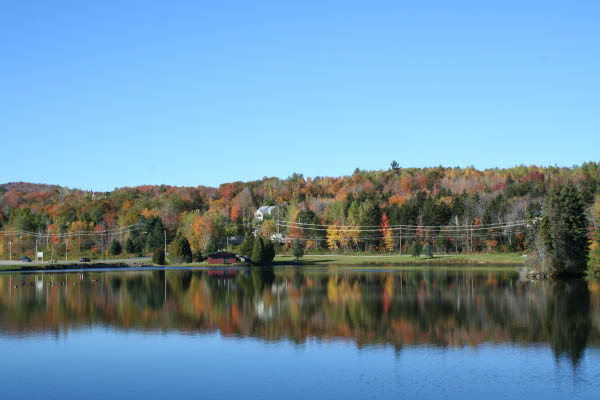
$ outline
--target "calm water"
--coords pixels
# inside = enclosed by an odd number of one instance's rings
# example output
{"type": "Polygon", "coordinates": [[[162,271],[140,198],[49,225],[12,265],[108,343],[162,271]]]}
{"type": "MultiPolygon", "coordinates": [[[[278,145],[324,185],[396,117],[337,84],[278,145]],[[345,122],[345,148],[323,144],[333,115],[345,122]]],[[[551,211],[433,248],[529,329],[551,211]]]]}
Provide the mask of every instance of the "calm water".
{"type": "Polygon", "coordinates": [[[277,269],[227,271],[188,270],[163,272],[158,270],[41,274],[0,274],[0,399],[105,399],[109,398],[150,399],[250,398],[254,399],[427,398],[487,399],[504,398],[600,398],[600,292],[598,283],[574,282],[556,284],[521,282],[513,271],[478,271],[444,268],[377,272],[338,268],[309,270],[277,269]]]}

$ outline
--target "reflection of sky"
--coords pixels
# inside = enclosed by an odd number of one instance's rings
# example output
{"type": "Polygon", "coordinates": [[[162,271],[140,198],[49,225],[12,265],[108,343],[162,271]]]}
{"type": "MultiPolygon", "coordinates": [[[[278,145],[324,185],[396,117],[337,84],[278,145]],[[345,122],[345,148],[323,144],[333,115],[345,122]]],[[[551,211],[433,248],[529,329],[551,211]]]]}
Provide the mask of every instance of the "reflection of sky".
{"type": "Polygon", "coordinates": [[[391,398],[464,398],[483,399],[508,398],[595,398],[600,392],[600,351],[589,347],[575,370],[568,360],[556,360],[550,348],[544,345],[519,346],[506,344],[459,348],[407,347],[396,353],[392,347],[376,346],[358,349],[353,342],[309,340],[301,346],[285,341],[272,343],[250,338],[241,339],[224,337],[218,334],[200,335],[124,333],[102,328],[92,328],[53,337],[43,335],[23,338],[0,338],[0,369],[2,398],[87,399],[124,398],[134,399],[241,398],[269,399],[274,398],[296,399],[391,398]]]}

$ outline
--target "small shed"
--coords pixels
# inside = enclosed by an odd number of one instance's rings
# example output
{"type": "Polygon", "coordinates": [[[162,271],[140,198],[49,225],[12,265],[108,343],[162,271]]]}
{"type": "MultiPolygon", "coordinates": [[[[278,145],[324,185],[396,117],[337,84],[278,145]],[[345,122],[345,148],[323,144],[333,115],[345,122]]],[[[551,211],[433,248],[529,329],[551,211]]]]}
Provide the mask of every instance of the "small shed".
{"type": "Polygon", "coordinates": [[[221,251],[213,253],[207,255],[207,260],[208,264],[232,264],[236,263],[237,259],[235,254],[228,252],[221,251]]]}

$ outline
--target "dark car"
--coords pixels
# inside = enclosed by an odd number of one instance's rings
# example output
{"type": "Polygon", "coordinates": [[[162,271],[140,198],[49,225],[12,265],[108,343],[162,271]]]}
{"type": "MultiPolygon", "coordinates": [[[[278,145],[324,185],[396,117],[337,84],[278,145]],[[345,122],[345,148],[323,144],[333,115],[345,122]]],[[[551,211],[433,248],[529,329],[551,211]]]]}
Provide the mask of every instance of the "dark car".
{"type": "Polygon", "coordinates": [[[20,259],[23,262],[32,262],[32,261],[29,257],[25,256],[20,259]]]}
{"type": "Polygon", "coordinates": [[[82,262],[90,262],[90,258],[86,257],[81,257],[79,261],[82,262]]]}

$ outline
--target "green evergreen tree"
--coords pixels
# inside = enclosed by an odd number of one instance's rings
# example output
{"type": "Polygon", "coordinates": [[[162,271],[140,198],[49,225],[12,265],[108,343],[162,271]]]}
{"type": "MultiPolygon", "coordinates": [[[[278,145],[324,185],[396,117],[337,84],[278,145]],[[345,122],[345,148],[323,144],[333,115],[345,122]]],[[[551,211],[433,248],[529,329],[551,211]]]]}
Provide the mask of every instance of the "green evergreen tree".
{"type": "Polygon", "coordinates": [[[253,233],[249,232],[246,236],[242,244],[241,245],[239,250],[241,254],[247,256],[251,256],[253,251],[255,238],[253,233]]]}
{"type": "Polygon", "coordinates": [[[578,190],[573,183],[570,182],[559,189],[553,189],[549,194],[544,205],[544,213],[539,232],[541,247],[538,252],[543,253],[540,258],[542,271],[554,276],[582,273],[586,270],[589,254],[588,223],[585,211],[585,205],[578,190]]]}
{"type": "MultiPolygon", "coordinates": [[[[600,275],[600,230],[596,230],[592,237],[592,242],[590,246],[590,250],[589,271],[590,272],[597,276],[600,275]]],[[[594,207],[594,216],[596,223],[600,222],[600,196],[597,196],[596,201],[594,207]]]]}
{"type": "Polygon", "coordinates": [[[209,254],[215,252],[219,250],[219,245],[218,247],[217,241],[215,237],[211,236],[207,242],[205,246],[205,250],[207,254],[209,254]]]}
{"type": "Polygon", "coordinates": [[[276,254],[274,246],[271,240],[267,240],[265,244],[265,263],[266,265],[270,265],[273,261],[275,257],[276,254]]]}
{"type": "Polygon", "coordinates": [[[135,253],[135,246],[134,242],[131,237],[128,237],[126,241],[125,248],[125,249],[128,254],[132,254],[135,253]]]}
{"type": "Polygon", "coordinates": [[[254,265],[265,265],[265,249],[263,237],[259,235],[255,239],[252,253],[251,260],[254,265]]]}
{"type": "Polygon", "coordinates": [[[451,247],[451,243],[449,239],[448,238],[442,234],[440,234],[437,239],[437,244],[438,250],[443,249],[444,253],[448,252],[449,248],[451,247]]]}
{"type": "Polygon", "coordinates": [[[165,253],[164,248],[156,248],[153,253],[152,262],[155,264],[161,265],[165,265],[166,264],[165,259],[165,253]]]}
{"type": "Polygon", "coordinates": [[[433,249],[429,242],[426,242],[424,246],[423,247],[423,252],[427,257],[432,258],[433,258],[433,249]]]}
{"type": "Polygon", "coordinates": [[[297,261],[304,256],[304,245],[301,240],[297,239],[295,239],[293,245],[293,254],[296,260],[297,261]]]}
{"type": "Polygon", "coordinates": [[[420,244],[418,241],[414,241],[411,246],[410,249],[410,253],[415,259],[419,257],[422,249],[420,244]]]}
{"type": "Polygon", "coordinates": [[[199,249],[197,249],[197,250],[193,252],[192,259],[195,262],[202,262],[203,260],[203,255],[201,250],[199,249]]]}
{"type": "Polygon", "coordinates": [[[122,247],[119,241],[115,239],[114,239],[111,244],[110,249],[110,254],[114,256],[121,254],[122,250],[122,247]]]}
{"type": "Polygon", "coordinates": [[[145,244],[147,251],[152,251],[157,248],[164,247],[164,231],[165,229],[160,218],[154,217],[151,220],[147,235],[146,236],[146,244],[145,244]]]}
{"type": "Polygon", "coordinates": [[[192,255],[191,248],[189,242],[185,236],[179,231],[171,244],[169,250],[169,257],[171,261],[176,262],[181,262],[188,263],[192,261],[192,255]]]}

